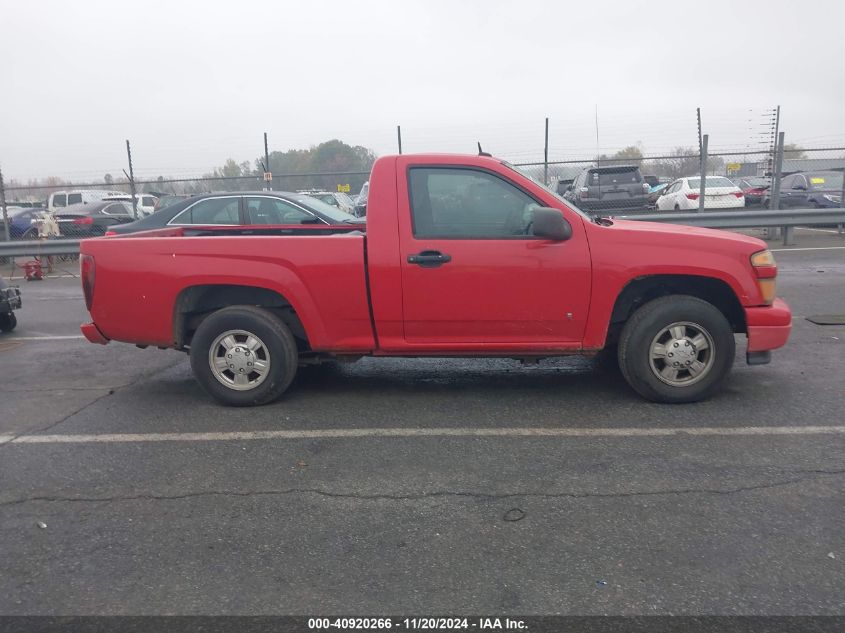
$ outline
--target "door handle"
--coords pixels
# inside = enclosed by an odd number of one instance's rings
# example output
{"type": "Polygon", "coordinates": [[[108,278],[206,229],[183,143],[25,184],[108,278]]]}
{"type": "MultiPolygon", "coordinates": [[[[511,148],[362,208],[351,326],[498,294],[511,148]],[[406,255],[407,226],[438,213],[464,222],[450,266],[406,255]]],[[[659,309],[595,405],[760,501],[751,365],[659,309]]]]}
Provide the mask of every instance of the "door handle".
{"type": "Polygon", "coordinates": [[[426,268],[438,267],[451,261],[451,256],[434,250],[427,250],[407,257],[407,262],[410,264],[414,264],[426,268]]]}

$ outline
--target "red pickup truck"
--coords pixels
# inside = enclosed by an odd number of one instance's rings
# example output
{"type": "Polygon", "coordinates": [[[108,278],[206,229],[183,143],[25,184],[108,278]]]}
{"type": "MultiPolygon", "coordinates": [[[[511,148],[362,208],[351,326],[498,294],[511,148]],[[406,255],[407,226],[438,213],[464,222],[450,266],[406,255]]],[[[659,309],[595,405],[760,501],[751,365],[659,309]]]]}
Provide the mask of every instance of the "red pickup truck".
{"type": "Polygon", "coordinates": [[[227,405],[256,405],[273,401],[287,389],[300,365],[329,359],[348,360],[364,356],[508,357],[528,361],[559,355],[613,353],[630,387],[647,399],[661,402],[692,402],[712,395],[729,373],[735,357],[735,333],[746,334],[748,364],[767,364],[771,351],[786,344],[791,328],[791,310],[775,295],[776,264],[763,241],[734,233],[672,225],[590,217],[506,163],[485,155],[425,155],[386,156],[377,160],[371,174],[366,225],[236,227],[173,225],[160,230],[82,241],[81,256],[82,289],[93,321],[81,327],[89,341],[104,344],[111,340],[189,351],[194,376],[210,395],[227,405]]]}

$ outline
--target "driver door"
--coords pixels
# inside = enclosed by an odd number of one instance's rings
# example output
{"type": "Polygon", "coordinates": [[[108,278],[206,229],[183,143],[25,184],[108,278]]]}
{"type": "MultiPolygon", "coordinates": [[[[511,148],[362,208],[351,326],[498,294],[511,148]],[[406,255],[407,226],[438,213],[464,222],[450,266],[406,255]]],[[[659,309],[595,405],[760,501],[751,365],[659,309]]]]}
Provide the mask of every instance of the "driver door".
{"type": "Polygon", "coordinates": [[[590,262],[585,232],[579,217],[572,222],[573,236],[567,241],[555,241],[531,235],[532,209],[545,205],[504,176],[481,168],[410,166],[406,183],[400,184],[400,190],[407,186],[407,208],[399,208],[404,217],[400,224],[400,247],[404,333],[406,342],[444,349],[483,343],[485,349],[530,349],[536,344],[578,347],[583,336],[590,296],[590,262]]]}

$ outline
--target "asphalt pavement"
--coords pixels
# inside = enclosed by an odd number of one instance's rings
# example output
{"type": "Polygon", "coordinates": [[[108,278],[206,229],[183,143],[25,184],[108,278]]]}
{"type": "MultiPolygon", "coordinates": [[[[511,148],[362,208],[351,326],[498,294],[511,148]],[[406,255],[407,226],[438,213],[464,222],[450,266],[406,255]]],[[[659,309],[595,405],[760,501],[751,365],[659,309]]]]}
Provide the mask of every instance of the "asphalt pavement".
{"type": "Polygon", "coordinates": [[[670,406],[642,402],[616,374],[599,371],[590,360],[568,357],[525,367],[512,360],[364,359],[358,363],[304,369],[284,399],[262,408],[230,409],[213,404],[193,381],[185,354],[116,344],[97,347],[80,338],[78,326],[87,316],[77,280],[67,276],[22,284],[24,302],[16,332],[0,337],[0,614],[456,614],[844,614],[845,603],[845,422],[843,412],[845,326],[814,326],[805,316],[845,313],[845,240],[834,233],[805,231],[797,247],[777,251],[780,294],[791,304],[796,318],[791,342],[765,367],[747,367],[742,344],[726,391],[702,404],[670,406]]]}

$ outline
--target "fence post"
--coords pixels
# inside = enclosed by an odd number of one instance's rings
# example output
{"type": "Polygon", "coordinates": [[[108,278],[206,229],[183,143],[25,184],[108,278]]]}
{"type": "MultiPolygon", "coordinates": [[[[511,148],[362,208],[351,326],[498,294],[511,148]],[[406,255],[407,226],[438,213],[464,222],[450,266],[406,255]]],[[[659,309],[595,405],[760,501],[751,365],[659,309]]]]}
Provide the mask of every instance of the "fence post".
{"type": "Polygon", "coordinates": [[[10,237],[7,206],[6,203],[4,182],[1,167],[0,169],[0,208],[2,208],[5,241],[9,242],[10,237]]]}
{"type": "Polygon", "coordinates": [[[127,138],[126,145],[128,158],[129,170],[128,179],[129,177],[130,190],[133,213],[133,218],[137,220],[138,219],[137,204],[136,191],[130,144],[129,140],[127,138]]]}
{"type": "MultiPolygon", "coordinates": [[[[845,208],[845,170],[843,170],[843,178],[842,185],[840,193],[840,208],[845,208]]],[[[845,229],[845,225],[839,223],[838,228],[838,233],[841,235],[845,229]]],[[[2,188],[2,174],[0,174],[0,188],[2,188]]]]}
{"type": "Polygon", "coordinates": [[[543,181],[544,185],[549,186],[548,175],[548,158],[549,136],[549,119],[547,116],[545,119],[545,132],[544,155],[544,176],[543,181]]]}
{"type": "MultiPolygon", "coordinates": [[[[781,177],[783,166],[784,140],[785,133],[779,131],[776,143],[776,148],[774,168],[772,176],[772,183],[770,199],[770,210],[779,210],[781,177]]],[[[782,227],[783,233],[783,245],[785,246],[794,244],[794,227],[782,227]]]]}
{"type": "Polygon", "coordinates": [[[272,175],[268,181],[266,174],[268,173],[273,174],[270,168],[269,157],[268,135],[265,131],[264,136],[265,162],[265,175],[264,177],[265,181],[264,190],[273,190],[273,186],[272,175]]]}
{"type": "Polygon", "coordinates": [[[702,137],[702,141],[700,155],[700,180],[699,199],[698,212],[704,212],[705,196],[705,188],[707,165],[709,135],[705,133],[702,137]]]}
{"type": "Polygon", "coordinates": [[[398,148],[398,152],[401,156],[402,152],[402,143],[401,130],[401,126],[397,124],[397,134],[398,148]]]}

